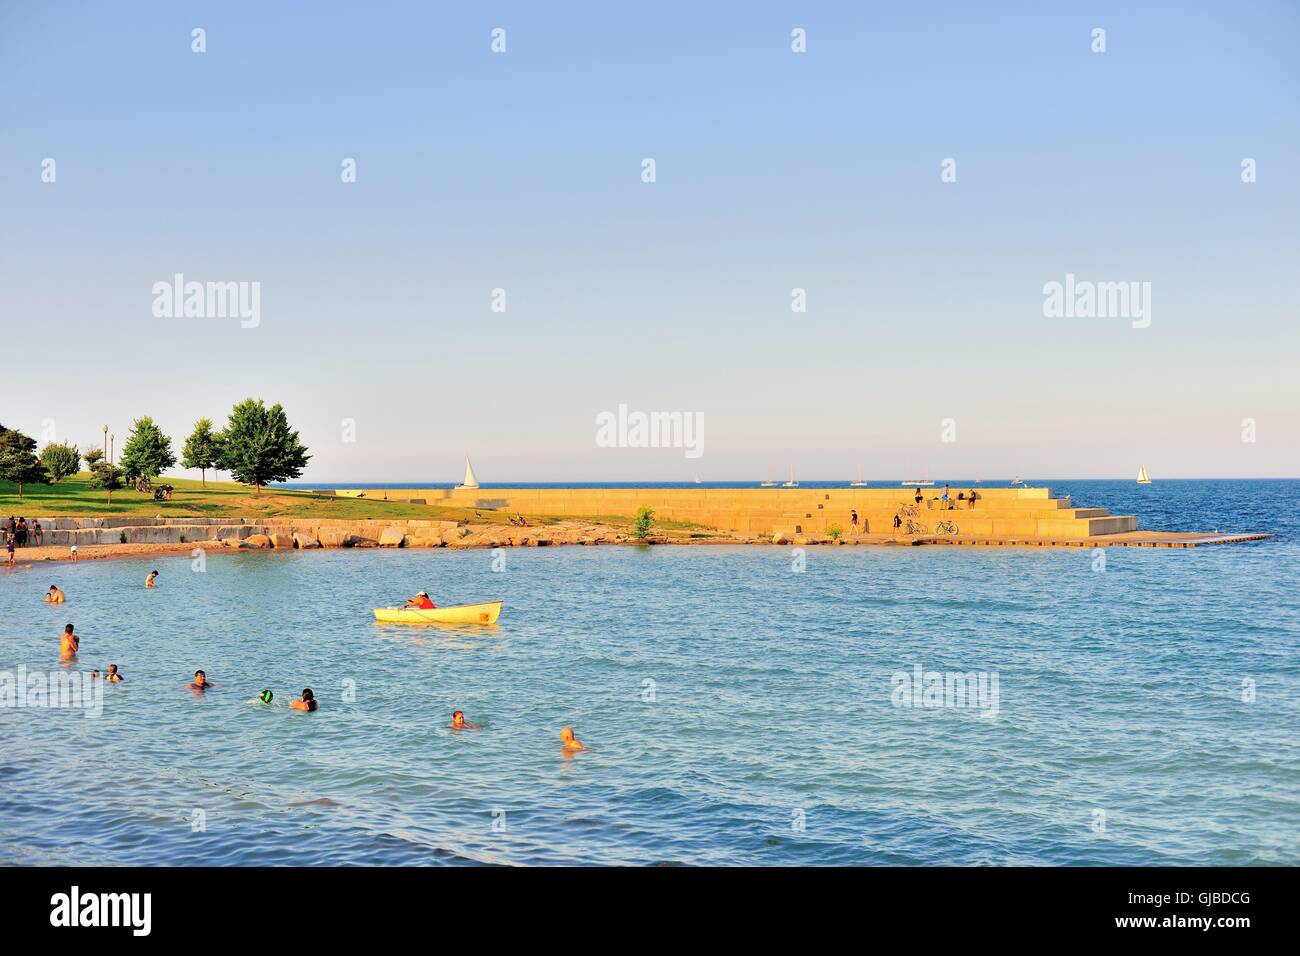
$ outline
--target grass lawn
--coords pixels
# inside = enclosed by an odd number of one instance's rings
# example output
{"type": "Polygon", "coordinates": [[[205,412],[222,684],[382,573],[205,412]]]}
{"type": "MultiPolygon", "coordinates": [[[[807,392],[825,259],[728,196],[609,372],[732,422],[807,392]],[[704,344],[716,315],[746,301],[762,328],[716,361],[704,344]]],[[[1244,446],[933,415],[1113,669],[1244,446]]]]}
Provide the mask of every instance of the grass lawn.
{"type": "MultiPolygon", "coordinates": [[[[398,501],[317,495],[309,491],[263,488],[259,497],[248,487],[237,483],[209,481],[205,489],[199,481],[166,477],[155,483],[174,485],[174,498],[170,501],[156,501],[151,496],[126,488],[114,491],[111,506],[103,490],[90,487],[90,473],[84,472],[51,485],[27,484],[20,499],[15,484],[0,482],[0,520],[13,516],[90,516],[127,515],[177,517],[284,517],[359,519],[375,518],[456,520],[506,525],[513,513],[414,504],[398,501]]],[[[624,515],[601,515],[584,519],[616,527],[630,527],[633,517],[624,515]]],[[[662,530],[687,530],[699,527],[685,522],[655,521],[653,527],[662,530]]],[[[563,519],[555,517],[527,515],[530,527],[551,525],[563,519]]]]}

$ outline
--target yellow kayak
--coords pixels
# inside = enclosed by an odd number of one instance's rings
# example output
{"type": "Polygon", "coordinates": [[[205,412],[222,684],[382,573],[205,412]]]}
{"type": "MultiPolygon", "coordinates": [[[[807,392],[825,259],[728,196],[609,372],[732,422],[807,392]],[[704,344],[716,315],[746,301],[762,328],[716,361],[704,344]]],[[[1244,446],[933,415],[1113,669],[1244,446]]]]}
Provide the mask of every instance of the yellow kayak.
{"type": "Polygon", "coordinates": [[[494,624],[499,617],[502,607],[502,600],[477,604],[423,609],[406,607],[374,608],[375,620],[382,622],[411,623],[465,623],[494,624]]]}

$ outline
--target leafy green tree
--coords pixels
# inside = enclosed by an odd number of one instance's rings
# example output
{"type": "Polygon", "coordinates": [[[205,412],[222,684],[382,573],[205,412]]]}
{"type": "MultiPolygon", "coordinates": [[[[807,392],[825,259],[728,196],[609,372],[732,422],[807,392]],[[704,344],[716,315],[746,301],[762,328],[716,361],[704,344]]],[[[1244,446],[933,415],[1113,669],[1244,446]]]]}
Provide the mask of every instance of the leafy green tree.
{"type": "Polygon", "coordinates": [[[636,538],[643,539],[648,537],[651,529],[651,525],[653,518],[653,511],[647,506],[642,506],[636,514],[633,526],[633,532],[636,538]]]}
{"type": "Polygon", "coordinates": [[[154,422],[151,417],[146,416],[135,421],[124,447],[120,460],[121,468],[127,480],[132,481],[141,478],[154,479],[163,471],[176,465],[176,460],[171,447],[171,441],[154,422]]]}
{"type": "Polygon", "coordinates": [[[103,461],[97,461],[91,468],[91,476],[90,483],[92,487],[101,488],[107,491],[107,498],[110,506],[112,491],[123,487],[123,480],[124,474],[123,469],[103,461]]]}
{"type": "Polygon", "coordinates": [[[93,471],[95,467],[104,457],[104,452],[101,448],[92,447],[82,456],[89,470],[93,471]]]}
{"type": "Polygon", "coordinates": [[[299,477],[310,458],[296,431],[291,429],[280,403],[267,408],[262,400],[249,398],[237,404],[232,410],[227,427],[220,435],[219,466],[229,470],[236,481],[253,486],[257,495],[264,484],[299,477]]]}
{"type": "Polygon", "coordinates": [[[43,448],[40,454],[40,461],[47,471],[52,483],[56,483],[62,479],[76,474],[80,467],[81,457],[78,448],[74,445],[50,443],[43,448]]]}
{"type": "Polygon", "coordinates": [[[205,417],[196,422],[192,433],[187,439],[182,451],[181,467],[201,470],[201,484],[206,488],[206,470],[217,467],[221,456],[221,434],[213,432],[211,420],[205,417]]]}
{"type": "Polygon", "coordinates": [[[19,497],[23,496],[23,485],[33,483],[46,483],[49,479],[46,471],[35,454],[36,444],[35,440],[14,429],[9,429],[0,424],[0,480],[16,483],[19,497]]]}

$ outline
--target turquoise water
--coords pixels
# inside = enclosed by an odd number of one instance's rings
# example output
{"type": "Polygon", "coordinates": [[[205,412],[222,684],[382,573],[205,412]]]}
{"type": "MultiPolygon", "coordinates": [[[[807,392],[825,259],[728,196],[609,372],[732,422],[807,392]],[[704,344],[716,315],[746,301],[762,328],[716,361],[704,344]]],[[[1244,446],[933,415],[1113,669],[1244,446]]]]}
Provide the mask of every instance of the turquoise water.
{"type": "Polygon", "coordinates": [[[57,668],[57,633],[71,620],[83,635],[80,670],[118,662],[128,683],[107,689],[99,719],[68,710],[0,709],[0,864],[676,863],[716,864],[1300,864],[1300,609],[1294,517],[1299,483],[1057,483],[1079,501],[1160,516],[1167,527],[1280,532],[1280,540],[1186,551],[1110,549],[1100,573],[1089,549],[809,548],[800,573],[787,547],[580,548],[509,550],[498,574],[490,551],[354,551],[212,554],[200,574],[182,557],[45,565],[0,576],[0,670],[57,668]],[[923,670],[997,673],[997,716],[969,708],[894,706],[892,676],[923,670]],[[369,610],[423,588],[441,603],[503,597],[506,611],[495,628],[416,628],[372,623],[369,610]],[[283,706],[304,685],[316,690],[322,710],[305,716],[283,706]],[[570,723],[592,750],[565,758],[557,734],[570,723]],[[219,687],[198,699],[183,687],[200,667],[219,687]],[[52,581],[68,591],[70,604],[50,609],[39,600],[52,581]],[[454,707],[486,729],[456,733],[445,726],[454,707]],[[140,586],[151,567],[163,572],[156,593],[140,586]],[[263,686],[277,691],[272,707],[252,702],[263,686]]]}

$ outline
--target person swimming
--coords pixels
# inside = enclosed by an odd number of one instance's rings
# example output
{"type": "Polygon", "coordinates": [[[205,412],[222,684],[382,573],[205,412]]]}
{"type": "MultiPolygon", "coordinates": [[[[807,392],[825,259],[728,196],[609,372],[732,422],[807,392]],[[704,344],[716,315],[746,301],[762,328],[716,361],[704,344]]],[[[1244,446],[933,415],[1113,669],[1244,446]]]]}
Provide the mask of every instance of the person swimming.
{"type": "Polygon", "coordinates": [[[466,721],[463,711],[457,710],[453,712],[450,726],[452,729],[463,730],[461,729],[478,730],[483,728],[479,725],[473,724],[466,721]]]}
{"type": "Polygon", "coordinates": [[[415,598],[407,600],[405,607],[423,609],[435,609],[436,605],[431,600],[425,591],[420,591],[415,598]]]}
{"type": "Polygon", "coordinates": [[[108,668],[108,671],[104,678],[106,682],[115,683],[119,683],[123,682],[123,678],[119,672],[117,664],[111,663],[108,668]]]}
{"type": "Polygon", "coordinates": [[[316,711],[318,707],[318,703],[311,688],[304,688],[300,699],[291,701],[289,705],[291,709],[299,710],[305,712],[312,712],[316,711]]]}
{"type": "Polygon", "coordinates": [[[145,586],[147,588],[157,588],[156,580],[159,575],[159,571],[155,570],[150,573],[146,579],[145,586]]]}
{"type": "Polygon", "coordinates": [[[563,748],[566,752],[582,751],[587,749],[584,744],[577,740],[572,727],[567,726],[562,729],[560,734],[563,748]]]}
{"type": "Polygon", "coordinates": [[[268,690],[262,690],[259,695],[259,700],[266,705],[272,703],[274,696],[272,690],[266,689],[268,690]]]}
{"type": "Polygon", "coordinates": [[[200,670],[196,670],[193,681],[186,687],[199,693],[216,686],[206,678],[205,672],[200,670]]]}
{"type": "Polygon", "coordinates": [[[64,661],[71,661],[76,659],[79,648],[79,637],[74,634],[74,624],[67,624],[64,632],[61,636],[60,645],[60,659],[64,661]]]}
{"type": "Polygon", "coordinates": [[[44,598],[44,602],[48,604],[60,604],[65,603],[65,594],[55,585],[51,585],[47,593],[44,598]]]}

